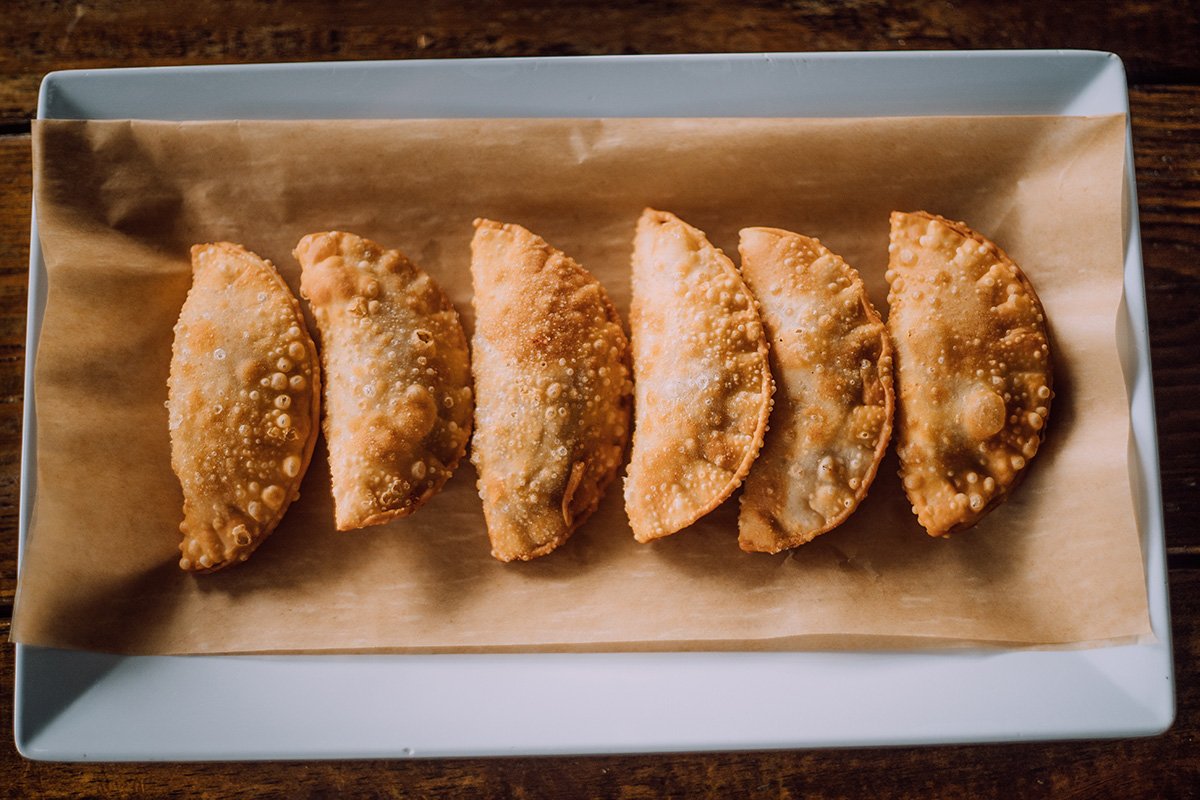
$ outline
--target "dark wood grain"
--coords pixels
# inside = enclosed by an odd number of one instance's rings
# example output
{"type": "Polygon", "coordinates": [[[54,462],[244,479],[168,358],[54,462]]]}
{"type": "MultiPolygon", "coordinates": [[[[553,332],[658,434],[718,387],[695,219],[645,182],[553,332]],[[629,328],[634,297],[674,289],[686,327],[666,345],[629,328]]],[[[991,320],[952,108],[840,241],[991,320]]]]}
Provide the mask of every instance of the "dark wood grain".
{"type": "Polygon", "coordinates": [[[103,0],[79,3],[18,1],[0,4],[0,634],[7,631],[16,583],[17,498],[31,179],[28,128],[41,76],[50,70],[120,66],[309,60],[721,51],[1067,47],[1112,50],[1123,57],[1130,75],[1133,127],[1168,541],[1179,711],[1175,727],[1162,737],[1126,741],[760,753],[731,753],[584,758],[341,762],[282,764],[60,765],[26,762],[14,752],[12,727],[13,648],[0,645],[0,797],[328,797],[341,795],[415,797],[838,797],[1200,797],[1200,492],[1200,357],[1200,76],[1200,4],[1193,2],[937,2],[872,0],[768,2],[562,2],[388,3],[315,0],[211,0],[139,5],[103,0]]]}
{"type": "Polygon", "coordinates": [[[1195,86],[1154,85],[1131,91],[1131,112],[1151,341],[1164,506],[1169,545],[1177,555],[1188,554],[1193,566],[1200,567],[1200,495],[1195,486],[1200,470],[1200,364],[1195,347],[1200,340],[1200,314],[1196,313],[1200,292],[1200,92],[1195,86]]]}
{"type": "Polygon", "coordinates": [[[640,53],[912,49],[1081,48],[1117,51],[1124,58],[1135,81],[1197,81],[1200,71],[1195,54],[1200,28],[1195,3],[1103,2],[1041,3],[986,0],[946,2],[870,0],[770,2],[662,1],[560,2],[382,3],[371,0],[337,3],[315,0],[287,2],[221,2],[217,0],[137,4],[107,0],[83,2],[12,2],[5,5],[6,22],[0,26],[0,125],[31,118],[37,86],[43,74],[54,69],[326,59],[376,59],[640,53]]]}
{"type": "Polygon", "coordinates": [[[17,136],[0,136],[0,636],[7,637],[16,585],[16,545],[17,539],[25,338],[32,180],[29,135],[17,136]]]}

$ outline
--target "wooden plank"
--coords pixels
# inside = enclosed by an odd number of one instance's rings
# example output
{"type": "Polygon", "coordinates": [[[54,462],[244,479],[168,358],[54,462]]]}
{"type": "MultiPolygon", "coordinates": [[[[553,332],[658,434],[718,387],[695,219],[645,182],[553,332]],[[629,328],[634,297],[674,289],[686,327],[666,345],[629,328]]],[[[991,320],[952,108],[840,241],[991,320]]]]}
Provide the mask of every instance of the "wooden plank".
{"type": "Polygon", "coordinates": [[[16,584],[21,432],[22,421],[26,307],[32,186],[30,136],[0,136],[0,636],[7,636],[16,584]]]}
{"type": "Polygon", "coordinates": [[[1200,361],[1196,354],[1196,342],[1200,340],[1200,314],[1196,313],[1200,290],[1200,91],[1196,87],[1148,86],[1131,92],[1131,110],[1150,333],[1164,507],[1168,546],[1200,546],[1200,493],[1195,489],[1200,472],[1200,361]]]}
{"type": "Polygon", "coordinates": [[[1200,38],[1196,3],[1011,3],[980,0],[951,3],[920,0],[846,0],[839,3],[695,0],[682,2],[619,0],[604,3],[566,2],[386,3],[363,0],[333,4],[319,0],[267,3],[250,0],[133,4],[116,0],[37,2],[6,2],[0,33],[0,125],[32,118],[39,79],[50,70],[132,66],[290,61],[317,59],[384,59],[676,52],[717,52],[902,49],[1084,48],[1116,51],[1124,58],[1134,82],[1200,81],[1195,44],[1200,38]]]}

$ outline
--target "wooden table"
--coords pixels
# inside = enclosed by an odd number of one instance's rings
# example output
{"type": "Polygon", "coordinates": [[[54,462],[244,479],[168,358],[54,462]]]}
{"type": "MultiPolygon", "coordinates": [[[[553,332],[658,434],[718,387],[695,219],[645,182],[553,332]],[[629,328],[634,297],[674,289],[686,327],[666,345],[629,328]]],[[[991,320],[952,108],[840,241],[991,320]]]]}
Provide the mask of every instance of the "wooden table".
{"type": "Polygon", "coordinates": [[[53,69],[276,61],[689,52],[886,49],[1093,48],[1119,53],[1128,68],[1160,445],[1178,692],[1178,719],[1168,734],[1151,739],[1010,745],[613,757],[176,765],[57,765],[24,761],[12,743],[13,646],[0,644],[0,796],[159,796],[176,793],[220,797],[363,795],[618,796],[626,798],[763,796],[1122,797],[1200,797],[1200,497],[1195,488],[1200,471],[1200,378],[1200,313],[1200,2],[944,2],[864,0],[765,3],[608,0],[604,3],[456,3],[278,2],[194,0],[137,7],[107,0],[83,3],[17,1],[0,6],[0,634],[8,631],[16,583],[17,522],[30,204],[30,124],[40,78],[53,69]]]}

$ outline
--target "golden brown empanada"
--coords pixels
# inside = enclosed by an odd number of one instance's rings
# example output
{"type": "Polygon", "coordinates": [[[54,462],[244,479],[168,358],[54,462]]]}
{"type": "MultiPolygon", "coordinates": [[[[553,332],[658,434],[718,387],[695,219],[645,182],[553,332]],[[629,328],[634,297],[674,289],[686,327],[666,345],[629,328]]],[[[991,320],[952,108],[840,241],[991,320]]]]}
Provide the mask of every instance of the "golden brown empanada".
{"type": "Polygon", "coordinates": [[[669,213],[646,208],[637,225],[632,262],[632,303],[630,316],[635,384],[635,423],[631,458],[625,484],[626,510],[637,541],[645,542],[677,532],[717,507],[741,484],[762,445],[774,386],[768,365],[766,341],[755,300],[731,261],[698,230],[669,213]]]}
{"type": "Polygon", "coordinates": [[[924,212],[892,213],[887,278],[890,285],[888,326],[896,348],[898,395],[897,433],[900,476],[918,519],[931,536],[942,536],[971,526],[1006,496],[1039,448],[1053,395],[1048,333],[1043,308],[1025,274],[994,244],[965,225],[924,212]]]}
{"type": "Polygon", "coordinates": [[[614,307],[599,282],[572,259],[518,225],[476,219],[471,261],[476,317],[472,364],[477,388],[476,427],[472,448],[493,556],[503,561],[528,560],[553,551],[592,514],[620,465],[628,436],[630,393],[627,340],[614,307]]]}
{"type": "Polygon", "coordinates": [[[349,233],[330,232],[305,235],[294,251],[302,269],[301,290],[313,310],[320,336],[326,391],[324,427],[329,453],[337,529],[349,530],[382,523],[414,512],[445,484],[464,452],[472,424],[472,394],[467,343],[457,312],[434,280],[400,253],[349,233]]]}
{"type": "Polygon", "coordinates": [[[192,247],[193,282],[176,326],[168,386],[168,409],[173,469],[181,481],[184,497],[180,568],[206,573],[245,560],[279,522],[288,506],[296,497],[316,441],[319,410],[319,375],[316,351],[295,298],[272,265],[238,245],[223,242],[192,247]]]}
{"type": "Polygon", "coordinates": [[[860,274],[815,239],[773,228],[748,228],[740,231],[741,272],[759,301],[762,320],[770,342],[770,364],[778,388],[764,445],[746,480],[740,504],[739,543],[743,550],[773,553],[805,543],[842,523],[865,497],[886,449],[891,432],[894,402],[891,347],[886,328],[868,298],[860,274]]]}

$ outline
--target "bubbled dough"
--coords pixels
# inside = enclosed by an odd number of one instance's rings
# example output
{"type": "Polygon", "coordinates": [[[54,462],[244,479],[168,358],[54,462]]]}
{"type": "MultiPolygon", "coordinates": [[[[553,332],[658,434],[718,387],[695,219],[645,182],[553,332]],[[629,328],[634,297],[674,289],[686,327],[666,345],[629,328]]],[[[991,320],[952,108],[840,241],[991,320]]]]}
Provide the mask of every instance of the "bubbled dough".
{"type": "Polygon", "coordinates": [[[897,429],[901,479],[919,521],[931,536],[942,536],[974,524],[1009,492],[1039,448],[1053,395],[1048,335],[1043,308],[1026,276],[996,245],[964,225],[925,212],[892,213],[887,280],[890,286],[888,326],[896,348],[898,395],[897,429]]]}
{"type": "Polygon", "coordinates": [[[432,278],[401,254],[349,233],[330,232],[305,235],[294,251],[302,269],[301,288],[312,309],[320,334],[326,383],[325,435],[328,444],[337,530],[353,530],[411,514],[443,486],[464,453],[472,422],[472,399],[467,342],[456,311],[432,278]]]}
{"type": "Polygon", "coordinates": [[[631,394],[628,343],[616,311],[600,283],[577,263],[522,226],[477,219],[471,261],[476,318],[473,367],[477,390],[476,427],[472,448],[493,556],[503,561],[527,560],[553,551],[592,514],[621,463],[628,436],[631,394]]]}
{"type": "Polygon", "coordinates": [[[173,468],[180,479],[184,496],[180,568],[206,573],[244,560],[278,524],[289,504],[298,497],[298,488],[309,463],[316,440],[319,409],[319,376],[316,351],[295,299],[272,265],[236,244],[216,243],[192,247],[193,283],[177,322],[168,383],[168,409],[173,468]]]}
{"type": "Polygon", "coordinates": [[[635,423],[631,459],[625,484],[626,510],[637,541],[645,542],[677,532],[717,507],[741,484],[759,451],[767,424],[774,385],[767,362],[767,346],[756,303],[731,261],[698,230],[671,214],[647,208],[638,222],[632,261],[632,300],[630,316],[635,382],[635,423]]]}
{"type": "Polygon", "coordinates": [[[749,228],[741,231],[742,273],[758,301],[770,345],[770,363],[778,388],[763,449],[745,481],[739,516],[739,544],[743,550],[773,553],[808,542],[845,521],[866,495],[890,438],[894,403],[891,348],[885,326],[868,299],[859,274],[815,239],[775,228],[749,228]]]}

